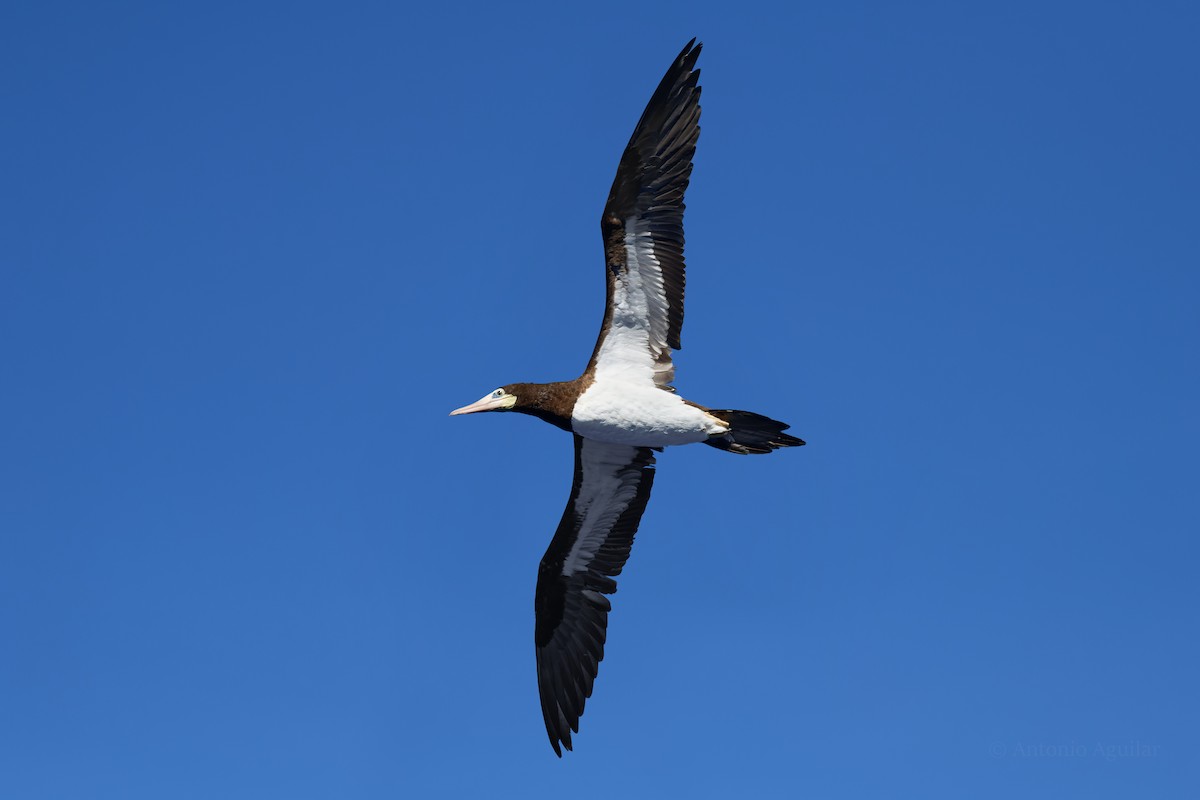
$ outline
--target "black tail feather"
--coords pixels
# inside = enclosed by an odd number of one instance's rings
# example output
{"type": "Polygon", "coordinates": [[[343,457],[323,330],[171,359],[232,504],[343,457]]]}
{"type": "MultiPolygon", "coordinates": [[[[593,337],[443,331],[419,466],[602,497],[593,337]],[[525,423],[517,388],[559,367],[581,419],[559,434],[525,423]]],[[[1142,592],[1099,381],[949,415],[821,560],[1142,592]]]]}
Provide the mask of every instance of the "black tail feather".
{"type": "Polygon", "coordinates": [[[709,414],[723,421],[731,427],[728,432],[710,437],[705,443],[716,448],[739,454],[763,454],[785,447],[804,446],[805,440],[783,433],[789,425],[752,412],[733,410],[708,409],[709,414]]]}

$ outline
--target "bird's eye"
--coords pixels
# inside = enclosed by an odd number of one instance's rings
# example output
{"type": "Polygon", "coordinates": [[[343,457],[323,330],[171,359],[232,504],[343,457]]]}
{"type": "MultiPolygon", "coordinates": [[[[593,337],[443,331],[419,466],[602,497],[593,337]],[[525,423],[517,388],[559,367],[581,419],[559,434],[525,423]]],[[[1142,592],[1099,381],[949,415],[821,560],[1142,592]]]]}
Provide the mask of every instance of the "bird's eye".
{"type": "Polygon", "coordinates": [[[500,398],[505,392],[501,389],[496,389],[492,394],[492,398],[500,398]]]}

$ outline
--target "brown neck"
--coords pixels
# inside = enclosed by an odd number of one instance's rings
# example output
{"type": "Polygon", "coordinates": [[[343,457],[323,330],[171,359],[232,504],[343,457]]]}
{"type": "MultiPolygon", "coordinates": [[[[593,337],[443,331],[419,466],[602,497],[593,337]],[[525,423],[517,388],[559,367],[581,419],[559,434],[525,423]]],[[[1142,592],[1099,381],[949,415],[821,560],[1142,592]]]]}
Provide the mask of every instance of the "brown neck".
{"type": "Polygon", "coordinates": [[[505,391],[517,397],[517,403],[511,410],[537,417],[566,431],[571,431],[571,417],[575,402],[584,389],[584,377],[570,381],[540,384],[524,383],[514,384],[504,387],[505,391]]]}

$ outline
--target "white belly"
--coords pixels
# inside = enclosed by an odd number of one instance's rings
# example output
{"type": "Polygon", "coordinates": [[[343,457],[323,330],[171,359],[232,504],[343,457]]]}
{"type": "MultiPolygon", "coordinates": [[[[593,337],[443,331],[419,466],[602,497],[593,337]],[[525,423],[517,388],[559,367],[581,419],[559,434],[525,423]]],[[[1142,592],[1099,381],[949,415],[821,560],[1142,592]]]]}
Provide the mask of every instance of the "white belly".
{"type": "Polygon", "coordinates": [[[710,435],[726,432],[727,428],[702,410],[686,403],[676,395],[644,382],[632,383],[597,381],[578,398],[572,416],[572,427],[575,433],[593,440],[637,446],[658,447],[705,441],[710,435]]]}

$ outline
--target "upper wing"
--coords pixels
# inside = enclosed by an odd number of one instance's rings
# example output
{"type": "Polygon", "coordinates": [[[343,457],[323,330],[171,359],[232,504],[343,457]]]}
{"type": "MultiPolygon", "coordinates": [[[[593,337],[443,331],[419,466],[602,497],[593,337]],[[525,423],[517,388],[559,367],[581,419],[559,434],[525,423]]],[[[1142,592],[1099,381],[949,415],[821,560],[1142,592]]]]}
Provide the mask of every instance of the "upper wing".
{"type": "Polygon", "coordinates": [[[684,201],[699,133],[699,70],[693,69],[702,47],[693,40],[679,54],[651,98],[623,154],[601,219],[607,270],[607,303],[603,328],[587,371],[621,370],[627,377],[651,379],[665,389],[674,376],[670,350],[680,348],[685,280],[683,217],[684,201]]]}
{"type": "Polygon", "coordinates": [[[556,532],[540,564],[535,597],[535,641],[539,693],[546,729],[555,752],[561,757],[560,742],[571,750],[571,731],[578,732],[578,723],[602,659],[610,601],[604,596],[617,591],[614,577],[620,573],[630,553],[633,539],[650,494],[654,474],[652,449],[599,442],[575,435],[575,477],[571,496],[556,532]]]}

